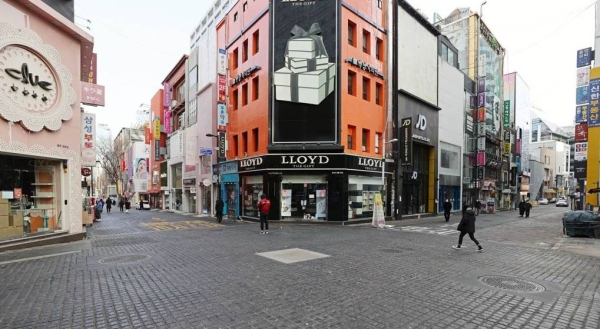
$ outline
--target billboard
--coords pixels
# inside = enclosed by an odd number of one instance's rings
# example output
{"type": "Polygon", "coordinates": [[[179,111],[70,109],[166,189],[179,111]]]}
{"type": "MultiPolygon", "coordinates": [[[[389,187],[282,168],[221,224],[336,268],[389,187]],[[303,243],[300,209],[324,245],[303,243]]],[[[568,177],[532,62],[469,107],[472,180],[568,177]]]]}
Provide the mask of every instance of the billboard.
{"type": "Polygon", "coordinates": [[[273,0],[271,19],[273,35],[272,61],[274,93],[272,100],[272,143],[300,143],[309,142],[338,143],[338,123],[337,76],[338,51],[337,46],[339,1],[308,1],[302,2],[283,0],[273,0]]]}
{"type": "Polygon", "coordinates": [[[142,142],[134,142],[131,147],[132,152],[131,157],[132,160],[130,173],[132,178],[133,186],[132,192],[143,193],[148,193],[149,175],[149,166],[150,150],[150,146],[142,142]]]}

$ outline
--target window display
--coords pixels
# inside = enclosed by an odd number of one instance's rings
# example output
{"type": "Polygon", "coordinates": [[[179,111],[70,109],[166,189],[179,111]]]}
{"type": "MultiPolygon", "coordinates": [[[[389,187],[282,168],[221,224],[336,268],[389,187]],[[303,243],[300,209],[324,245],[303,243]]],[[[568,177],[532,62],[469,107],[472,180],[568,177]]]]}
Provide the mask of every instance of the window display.
{"type": "Polygon", "coordinates": [[[227,183],[225,184],[226,194],[226,200],[224,200],[227,210],[227,215],[231,218],[235,218],[236,214],[237,202],[238,194],[237,187],[235,183],[227,183]]]}
{"type": "Polygon", "coordinates": [[[318,219],[327,220],[327,183],[282,183],[282,218],[288,217],[317,220],[318,219]]]}
{"type": "Polygon", "coordinates": [[[243,196],[244,200],[244,216],[259,217],[258,209],[257,208],[257,204],[264,192],[263,191],[262,176],[256,176],[252,177],[245,177],[244,180],[243,196]]]}

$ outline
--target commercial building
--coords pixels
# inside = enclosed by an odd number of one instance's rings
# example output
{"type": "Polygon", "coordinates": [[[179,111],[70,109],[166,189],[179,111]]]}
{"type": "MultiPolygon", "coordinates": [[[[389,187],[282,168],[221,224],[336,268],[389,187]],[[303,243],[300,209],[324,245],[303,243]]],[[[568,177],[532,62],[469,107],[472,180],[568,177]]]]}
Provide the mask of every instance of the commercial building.
{"type": "Polygon", "coordinates": [[[164,209],[164,191],[167,190],[167,172],[166,151],[165,114],[165,110],[168,110],[169,104],[165,103],[165,92],[160,88],[154,95],[151,100],[150,105],[151,118],[150,123],[150,133],[148,137],[150,140],[149,172],[150,180],[148,187],[149,201],[151,209],[164,209]]]}
{"type": "Polygon", "coordinates": [[[82,165],[95,165],[94,157],[91,164],[83,163],[89,154],[82,154],[82,150],[89,150],[95,157],[94,138],[96,121],[94,115],[82,115],[80,95],[83,90],[81,76],[88,76],[93,47],[93,38],[73,22],[73,3],[60,5],[62,11],[55,9],[58,5],[47,4],[41,1],[1,1],[0,7],[0,82],[0,132],[0,203],[0,238],[20,236],[24,234],[57,231],[63,231],[73,234],[82,233],[82,165]]]}
{"type": "MultiPolygon", "coordinates": [[[[138,162],[134,156],[133,145],[137,143],[145,143],[145,131],[142,129],[122,128],[117,135],[114,141],[115,152],[119,157],[121,165],[121,176],[122,180],[118,183],[118,190],[120,195],[130,199],[135,204],[139,199],[139,193],[134,190],[133,181],[136,164],[138,162]]],[[[138,189],[141,188],[138,183],[138,189]]]]}

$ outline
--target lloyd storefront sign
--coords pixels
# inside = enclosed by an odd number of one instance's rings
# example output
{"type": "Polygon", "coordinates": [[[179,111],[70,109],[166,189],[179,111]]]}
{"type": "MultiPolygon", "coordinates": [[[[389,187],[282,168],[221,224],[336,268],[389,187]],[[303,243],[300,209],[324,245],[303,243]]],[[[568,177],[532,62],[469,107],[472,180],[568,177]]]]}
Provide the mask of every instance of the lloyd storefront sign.
{"type": "MultiPolygon", "coordinates": [[[[383,159],[377,158],[362,157],[343,154],[313,154],[287,155],[269,155],[239,160],[238,165],[239,172],[257,171],[266,169],[275,170],[354,170],[380,173],[383,165],[383,159]]],[[[386,171],[389,172],[390,168],[386,166],[386,171]]]]}

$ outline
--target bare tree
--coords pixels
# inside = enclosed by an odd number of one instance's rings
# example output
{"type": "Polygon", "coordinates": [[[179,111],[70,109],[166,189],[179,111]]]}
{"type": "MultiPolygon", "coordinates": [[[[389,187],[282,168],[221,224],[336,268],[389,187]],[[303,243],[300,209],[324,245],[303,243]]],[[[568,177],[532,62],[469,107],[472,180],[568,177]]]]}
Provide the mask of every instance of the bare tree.
{"type": "Polygon", "coordinates": [[[118,142],[114,142],[108,137],[102,137],[97,139],[97,154],[102,168],[106,176],[106,184],[111,185],[115,185],[122,180],[121,163],[121,159],[123,155],[123,146],[118,142]]]}

